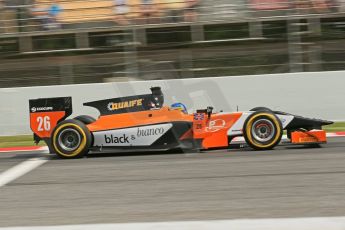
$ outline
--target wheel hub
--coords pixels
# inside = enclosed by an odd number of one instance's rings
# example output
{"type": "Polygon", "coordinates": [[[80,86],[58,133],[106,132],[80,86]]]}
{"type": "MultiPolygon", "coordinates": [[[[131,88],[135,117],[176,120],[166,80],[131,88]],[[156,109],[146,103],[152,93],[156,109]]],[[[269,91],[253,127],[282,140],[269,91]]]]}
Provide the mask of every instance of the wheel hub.
{"type": "Polygon", "coordinates": [[[81,137],[79,133],[79,132],[74,129],[69,128],[64,130],[59,134],[58,139],[59,145],[63,150],[68,151],[73,151],[77,149],[80,145],[81,141],[81,137]]]}
{"type": "Polygon", "coordinates": [[[273,124],[270,120],[266,119],[259,119],[253,123],[252,130],[251,130],[253,138],[260,142],[266,142],[272,139],[275,133],[275,128],[273,124]]]}

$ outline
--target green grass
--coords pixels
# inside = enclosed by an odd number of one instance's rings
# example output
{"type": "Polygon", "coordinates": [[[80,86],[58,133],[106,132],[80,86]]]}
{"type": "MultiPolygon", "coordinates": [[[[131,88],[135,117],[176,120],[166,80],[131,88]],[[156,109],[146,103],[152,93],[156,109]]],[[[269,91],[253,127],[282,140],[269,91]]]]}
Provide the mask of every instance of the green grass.
{"type": "MultiPolygon", "coordinates": [[[[25,146],[34,146],[35,144],[33,140],[33,135],[20,135],[18,136],[0,136],[0,148],[12,147],[25,146]]],[[[45,145],[43,141],[42,140],[39,144],[39,146],[43,146],[45,145]]]]}
{"type": "MultiPolygon", "coordinates": [[[[12,147],[25,146],[34,146],[33,136],[31,135],[21,135],[17,136],[0,136],[0,148],[12,147]]],[[[336,122],[335,124],[327,126],[324,126],[324,130],[326,130],[328,132],[332,132],[345,131],[345,122],[336,122]]],[[[45,144],[42,140],[39,144],[39,146],[44,146],[45,144]]]]}
{"type": "Polygon", "coordinates": [[[325,126],[322,128],[328,132],[334,132],[345,131],[345,122],[337,122],[331,125],[325,126]]]}

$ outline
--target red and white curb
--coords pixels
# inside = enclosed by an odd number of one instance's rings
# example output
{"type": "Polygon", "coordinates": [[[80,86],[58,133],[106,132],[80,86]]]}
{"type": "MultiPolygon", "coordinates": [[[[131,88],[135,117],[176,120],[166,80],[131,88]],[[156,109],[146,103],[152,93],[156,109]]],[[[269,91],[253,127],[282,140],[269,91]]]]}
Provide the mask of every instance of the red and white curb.
{"type": "MultiPolygon", "coordinates": [[[[9,152],[24,152],[35,151],[44,152],[48,151],[48,147],[46,146],[28,146],[24,147],[14,147],[4,148],[0,148],[0,153],[9,152]]],[[[327,133],[326,136],[331,138],[336,137],[345,137],[345,132],[335,132],[333,133],[327,133]]],[[[245,141],[243,137],[237,137],[233,139],[231,143],[244,143],[244,141],[245,141]]],[[[282,140],[283,141],[287,140],[287,136],[285,135],[283,135],[282,140]]]]}
{"type": "Polygon", "coordinates": [[[345,137],[345,130],[344,132],[339,132],[329,133],[328,132],[326,136],[329,137],[345,137]]]}
{"type": "Polygon", "coordinates": [[[46,146],[26,146],[22,147],[12,147],[4,148],[0,148],[0,153],[9,152],[21,152],[38,151],[47,151],[48,149],[48,147],[46,146]]]}

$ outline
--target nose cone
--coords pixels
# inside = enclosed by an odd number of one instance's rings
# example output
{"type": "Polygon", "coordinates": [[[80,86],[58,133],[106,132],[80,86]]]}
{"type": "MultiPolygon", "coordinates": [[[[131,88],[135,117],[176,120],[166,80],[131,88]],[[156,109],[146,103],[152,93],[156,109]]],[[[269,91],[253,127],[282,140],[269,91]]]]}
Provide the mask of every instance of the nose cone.
{"type": "Polygon", "coordinates": [[[330,125],[335,123],[333,121],[323,120],[322,121],[322,126],[326,125],[330,125]]]}
{"type": "Polygon", "coordinates": [[[335,122],[331,121],[318,119],[302,117],[303,116],[296,116],[295,114],[294,118],[291,123],[290,122],[286,128],[287,129],[296,129],[303,128],[308,130],[317,129],[322,129],[322,126],[329,125],[333,124],[335,122]]]}

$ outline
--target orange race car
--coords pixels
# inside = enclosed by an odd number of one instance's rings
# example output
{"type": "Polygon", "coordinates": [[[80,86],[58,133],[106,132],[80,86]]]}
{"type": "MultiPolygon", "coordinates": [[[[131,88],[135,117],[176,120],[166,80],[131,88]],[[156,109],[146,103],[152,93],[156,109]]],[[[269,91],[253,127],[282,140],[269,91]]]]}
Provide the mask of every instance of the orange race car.
{"type": "Polygon", "coordinates": [[[86,115],[64,120],[72,114],[72,97],[34,99],[29,101],[30,109],[30,125],[33,132],[35,143],[44,140],[49,147],[50,153],[54,153],[63,158],[75,158],[85,156],[89,151],[102,152],[108,150],[114,151],[163,150],[188,149],[205,150],[219,148],[228,148],[235,137],[243,136],[247,144],[255,150],[266,150],[274,148],[281,141],[283,130],[287,131],[289,142],[293,144],[305,144],[326,143],[326,132],[321,128],[334,122],[307,118],[273,110],[263,107],[258,107],[246,112],[225,112],[213,113],[213,107],[199,110],[192,114],[188,114],[184,105],[178,102],[169,107],[163,106],[164,97],[160,87],[153,87],[150,94],[116,98],[84,103],[84,105],[96,108],[100,113],[98,120],[86,115]]]}

